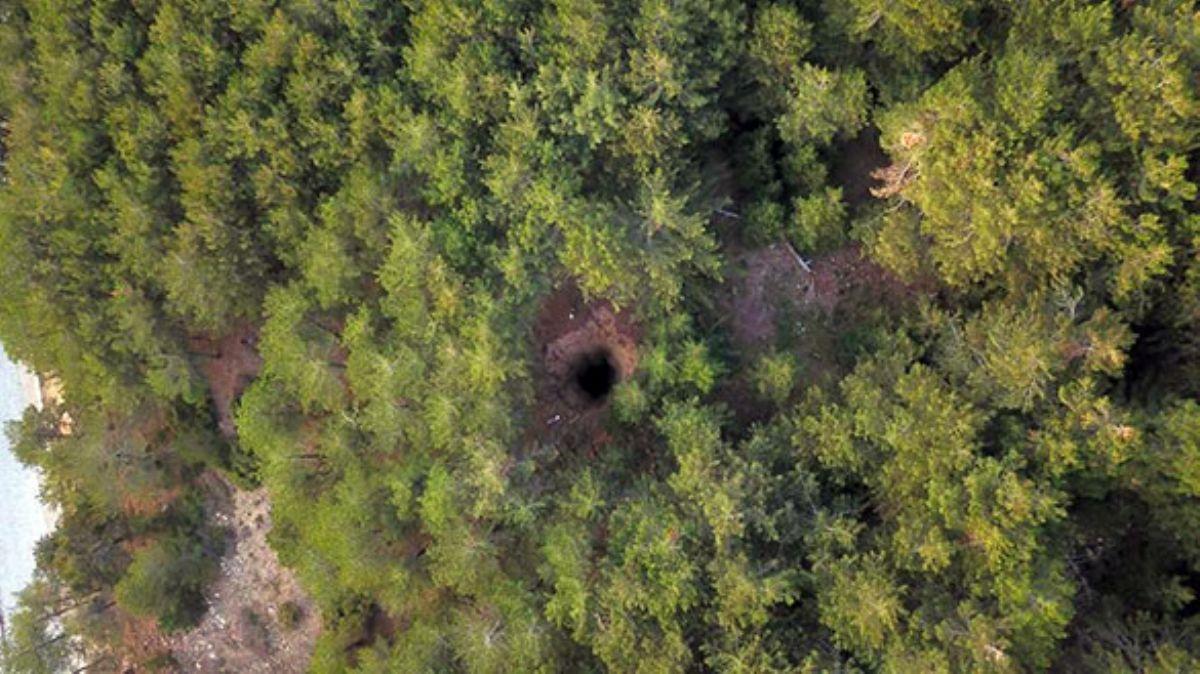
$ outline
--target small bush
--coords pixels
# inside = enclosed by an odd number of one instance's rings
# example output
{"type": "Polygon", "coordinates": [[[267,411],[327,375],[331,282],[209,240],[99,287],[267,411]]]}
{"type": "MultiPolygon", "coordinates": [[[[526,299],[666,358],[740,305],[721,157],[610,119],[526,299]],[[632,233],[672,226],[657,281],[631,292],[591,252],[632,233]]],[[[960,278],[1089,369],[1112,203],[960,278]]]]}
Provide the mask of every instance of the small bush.
{"type": "Polygon", "coordinates": [[[645,416],[649,406],[649,399],[645,391],[636,381],[631,380],[618,384],[614,389],[612,399],[613,409],[616,419],[626,424],[635,424],[645,416]]]}
{"type": "Polygon", "coordinates": [[[843,245],[846,240],[846,210],[840,188],[827,188],[805,197],[797,198],[794,203],[795,212],[792,238],[798,249],[812,253],[818,253],[828,251],[843,245]]]}
{"type": "Polygon", "coordinates": [[[156,655],[147,660],[143,664],[143,668],[148,672],[163,673],[180,671],[180,665],[172,653],[168,651],[156,655]]]}
{"type": "Polygon", "coordinates": [[[280,606],[277,616],[278,623],[286,630],[293,630],[297,628],[303,620],[304,612],[302,608],[295,602],[291,601],[287,601],[280,606]]]}
{"type": "Polygon", "coordinates": [[[790,353],[768,355],[761,358],[752,371],[751,378],[756,391],[761,397],[772,402],[777,405],[783,405],[791,395],[798,372],[797,362],[790,353]]]}

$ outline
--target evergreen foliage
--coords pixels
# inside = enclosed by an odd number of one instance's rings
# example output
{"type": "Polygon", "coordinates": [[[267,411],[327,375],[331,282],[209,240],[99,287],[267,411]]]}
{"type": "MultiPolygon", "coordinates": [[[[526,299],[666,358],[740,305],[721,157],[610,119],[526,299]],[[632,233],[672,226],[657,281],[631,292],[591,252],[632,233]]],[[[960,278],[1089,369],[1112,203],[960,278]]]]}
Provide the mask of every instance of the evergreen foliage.
{"type": "Polygon", "coordinates": [[[408,2],[13,0],[0,9],[0,117],[3,134],[0,236],[0,336],[7,352],[65,384],[66,400],[29,412],[9,430],[19,459],[44,471],[44,496],[62,512],[0,650],[4,671],[42,672],[119,662],[123,638],[112,616],[152,616],[165,631],[185,630],[200,617],[224,539],[204,515],[213,472],[267,488],[273,508],[272,544],[315,601],[324,625],[310,668],[316,672],[1192,671],[1200,667],[1200,131],[1200,12],[1187,0],[853,0],[842,2],[412,0],[408,2]],[[537,325],[543,305],[569,288],[636,324],[636,366],[589,419],[546,419],[546,352],[537,325]],[[795,269],[852,257],[894,291],[795,317],[777,287],[764,291],[777,310],[765,344],[739,343],[731,288],[742,288],[744,252],[770,245],[795,269]],[[256,334],[262,370],[235,402],[236,439],[219,433],[211,348],[246,325],[256,334]],[[857,153],[878,134],[885,165],[855,169],[857,153]]]}

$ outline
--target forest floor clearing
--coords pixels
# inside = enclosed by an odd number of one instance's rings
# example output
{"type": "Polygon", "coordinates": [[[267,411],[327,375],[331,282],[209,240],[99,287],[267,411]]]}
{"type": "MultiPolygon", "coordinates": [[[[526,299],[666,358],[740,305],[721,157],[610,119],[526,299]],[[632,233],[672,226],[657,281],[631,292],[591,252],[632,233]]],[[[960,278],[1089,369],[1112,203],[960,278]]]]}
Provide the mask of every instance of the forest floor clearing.
{"type": "Polygon", "coordinates": [[[206,353],[209,357],[201,360],[200,368],[208,382],[220,432],[228,439],[235,440],[237,436],[233,410],[236,399],[247,385],[256,377],[262,366],[262,360],[257,351],[258,331],[252,324],[244,324],[219,339],[196,337],[191,338],[191,347],[199,353],[206,353]]]}
{"type": "MultiPolygon", "coordinates": [[[[172,635],[163,634],[151,621],[133,619],[127,624],[125,642],[135,657],[133,662],[168,664],[173,671],[206,673],[283,674],[306,671],[321,624],[319,614],[291,571],[280,563],[267,538],[271,528],[270,502],[266,489],[242,490],[212,471],[202,476],[209,522],[228,532],[216,579],[204,592],[208,607],[200,623],[188,631],[172,635]]],[[[260,370],[256,328],[246,323],[219,338],[192,337],[190,348],[207,356],[199,365],[209,384],[220,432],[232,441],[237,439],[233,409],[238,395],[260,370]]],[[[133,671],[154,670],[156,666],[130,667],[133,671]]]]}
{"type": "MultiPolygon", "coordinates": [[[[855,360],[870,339],[870,328],[880,316],[900,310],[920,292],[920,288],[909,286],[865,256],[859,245],[853,244],[810,260],[802,258],[788,243],[783,242],[732,253],[727,289],[721,303],[731,344],[746,371],[750,371],[759,357],[773,352],[793,354],[800,368],[801,390],[808,386],[834,383],[852,367],[855,360]]],[[[769,411],[749,391],[749,382],[740,377],[729,380],[723,399],[730,403],[743,421],[754,421],[769,411]]]]}
{"type": "Polygon", "coordinates": [[[239,489],[217,477],[216,495],[211,517],[214,524],[230,529],[226,552],[221,561],[219,576],[206,593],[210,605],[200,625],[166,641],[181,671],[213,673],[222,672],[287,674],[306,670],[320,626],[320,617],[291,571],[282,565],[266,539],[271,527],[270,503],[265,488],[248,491],[239,489]],[[286,624],[290,607],[299,608],[295,624],[286,624]]]}
{"type": "Polygon", "coordinates": [[[856,317],[873,306],[886,306],[910,297],[913,289],[864,256],[859,245],[850,245],[812,260],[801,260],[788,243],[779,243],[739,253],[734,258],[734,272],[730,281],[730,293],[726,299],[732,322],[730,331],[737,346],[752,352],[769,347],[780,340],[788,341],[789,331],[804,330],[804,324],[835,319],[847,320],[856,317]]]}

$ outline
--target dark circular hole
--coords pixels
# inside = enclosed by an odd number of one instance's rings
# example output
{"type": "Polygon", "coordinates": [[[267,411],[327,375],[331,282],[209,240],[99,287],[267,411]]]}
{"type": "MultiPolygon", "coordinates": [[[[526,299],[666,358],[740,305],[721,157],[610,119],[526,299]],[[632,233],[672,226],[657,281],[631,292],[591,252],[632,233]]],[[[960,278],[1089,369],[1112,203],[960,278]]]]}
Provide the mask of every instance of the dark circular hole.
{"type": "Polygon", "coordinates": [[[608,353],[604,351],[600,351],[581,358],[575,370],[575,380],[581,391],[593,401],[600,401],[609,394],[617,381],[617,372],[608,353]]]}

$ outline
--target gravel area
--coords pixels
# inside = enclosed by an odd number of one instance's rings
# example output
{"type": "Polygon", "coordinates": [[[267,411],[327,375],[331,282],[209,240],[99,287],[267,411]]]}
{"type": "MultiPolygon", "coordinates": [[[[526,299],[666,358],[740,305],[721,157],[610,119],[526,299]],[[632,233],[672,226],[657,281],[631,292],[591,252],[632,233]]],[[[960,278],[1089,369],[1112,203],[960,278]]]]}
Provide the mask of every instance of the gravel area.
{"type": "Polygon", "coordinates": [[[319,616],[291,572],[281,565],[266,539],[271,525],[269,500],[265,490],[244,491],[227,484],[228,505],[217,509],[213,516],[215,524],[228,528],[231,533],[219,578],[209,589],[209,608],[202,622],[194,629],[172,638],[170,646],[174,657],[182,672],[258,674],[283,674],[305,672],[320,625],[319,616]],[[298,620],[287,626],[285,614],[298,609],[298,620]]]}

